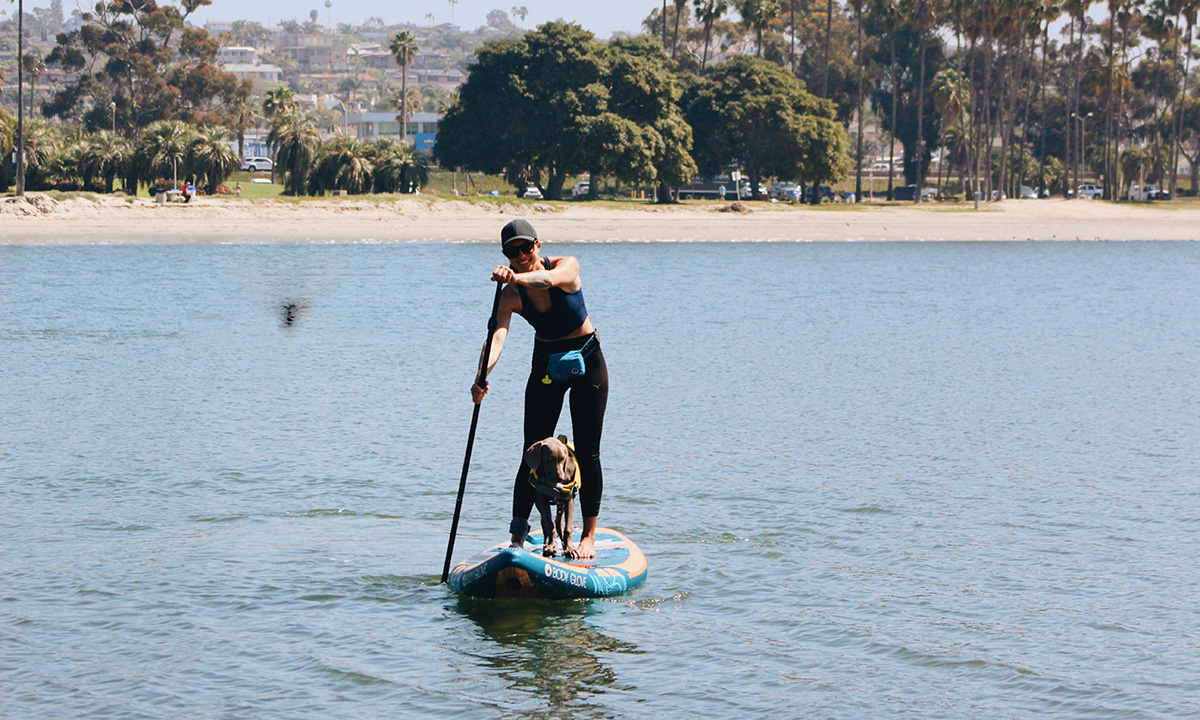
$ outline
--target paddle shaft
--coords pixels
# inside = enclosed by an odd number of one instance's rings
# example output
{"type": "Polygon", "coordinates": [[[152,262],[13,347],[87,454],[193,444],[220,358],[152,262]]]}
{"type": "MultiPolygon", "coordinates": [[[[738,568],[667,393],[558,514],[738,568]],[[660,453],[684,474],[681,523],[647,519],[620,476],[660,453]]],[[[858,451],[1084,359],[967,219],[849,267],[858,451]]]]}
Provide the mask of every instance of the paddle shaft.
{"type": "MultiPolygon", "coordinates": [[[[473,411],[452,524],[449,536],[441,583],[447,582],[457,530],[459,522],[475,435],[480,411],[481,403],[476,403],[473,411]]],[[[476,384],[482,387],[486,381],[493,338],[497,323],[498,310],[503,284],[497,281],[491,316],[488,323],[488,332],[476,384]]]]}

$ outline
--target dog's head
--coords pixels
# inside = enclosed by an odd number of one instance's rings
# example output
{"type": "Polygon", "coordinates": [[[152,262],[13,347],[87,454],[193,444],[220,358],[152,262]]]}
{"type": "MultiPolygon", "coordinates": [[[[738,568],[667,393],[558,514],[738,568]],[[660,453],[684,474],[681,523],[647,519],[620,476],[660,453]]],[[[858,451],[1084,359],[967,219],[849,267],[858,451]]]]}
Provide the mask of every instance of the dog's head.
{"type": "Polygon", "coordinates": [[[571,452],[561,440],[551,437],[533,444],[524,453],[525,463],[538,474],[534,485],[538,492],[556,499],[566,499],[572,497],[577,490],[576,477],[576,462],[571,452]]]}

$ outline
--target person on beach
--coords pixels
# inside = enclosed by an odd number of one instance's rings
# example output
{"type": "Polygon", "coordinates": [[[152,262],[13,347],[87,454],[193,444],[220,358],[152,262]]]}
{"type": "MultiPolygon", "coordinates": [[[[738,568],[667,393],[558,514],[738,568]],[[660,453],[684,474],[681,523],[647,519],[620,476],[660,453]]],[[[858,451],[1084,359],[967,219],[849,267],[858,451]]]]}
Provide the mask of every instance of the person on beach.
{"type": "MultiPolygon", "coordinates": [[[[573,257],[542,257],[536,231],[530,223],[520,218],[505,225],[501,232],[502,251],[511,264],[496,266],[490,280],[507,284],[501,294],[487,367],[489,373],[499,360],[513,313],[521,315],[535,330],[532,368],[525,388],[523,449],[554,434],[566,393],[570,391],[570,407],[577,461],[581,471],[580,504],[583,520],[582,537],[570,555],[579,558],[594,558],[594,543],[603,487],[603,478],[599,450],[609,385],[606,363],[584,303],[578,260],[573,257]],[[564,364],[563,354],[577,365],[564,364]]],[[[513,496],[513,518],[509,528],[514,546],[523,547],[536,492],[528,480],[530,468],[522,461],[517,473],[513,496]]],[[[477,383],[470,388],[474,402],[479,405],[489,390],[486,380],[482,387],[477,383]]]]}

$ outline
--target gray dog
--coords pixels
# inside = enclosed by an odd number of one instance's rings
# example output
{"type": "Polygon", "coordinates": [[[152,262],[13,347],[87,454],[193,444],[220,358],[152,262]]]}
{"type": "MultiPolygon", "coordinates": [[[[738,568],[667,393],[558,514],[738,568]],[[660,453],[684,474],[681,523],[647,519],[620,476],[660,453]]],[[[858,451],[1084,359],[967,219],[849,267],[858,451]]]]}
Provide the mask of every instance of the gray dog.
{"type": "Polygon", "coordinates": [[[556,536],[561,539],[564,556],[571,556],[573,549],[570,544],[573,521],[574,502],[580,485],[580,476],[572,448],[566,441],[566,435],[556,438],[551,437],[533,444],[524,452],[525,463],[531,468],[530,482],[536,489],[536,505],[539,511],[544,538],[543,556],[553,556],[557,549],[556,536]],[[552,516],[552,505],[556,511],[552,516]]]}

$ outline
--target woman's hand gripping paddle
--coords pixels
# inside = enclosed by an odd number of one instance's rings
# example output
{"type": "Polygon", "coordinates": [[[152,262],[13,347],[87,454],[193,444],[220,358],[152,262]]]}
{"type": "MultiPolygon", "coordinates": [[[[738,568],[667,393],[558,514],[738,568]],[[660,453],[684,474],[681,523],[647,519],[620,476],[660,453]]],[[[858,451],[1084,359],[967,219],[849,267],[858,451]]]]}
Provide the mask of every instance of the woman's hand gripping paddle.
{"type": "MultiPolygon", "coordinates": [[[[462,505],[481,403],[475,403],[462,470],[455,509],[445,559],[441,582],[446,584],[449,574],[453,549],[460,517],[462,505]]],[[[491,316],[488,323],[488,333],[476,382],[477,386],[484,387],[487,375],[493,336],[496,329],[499,304],[503,284],[497,281],[491,316]]]]}

